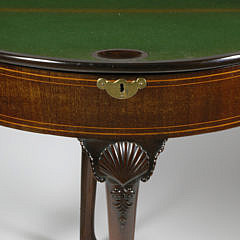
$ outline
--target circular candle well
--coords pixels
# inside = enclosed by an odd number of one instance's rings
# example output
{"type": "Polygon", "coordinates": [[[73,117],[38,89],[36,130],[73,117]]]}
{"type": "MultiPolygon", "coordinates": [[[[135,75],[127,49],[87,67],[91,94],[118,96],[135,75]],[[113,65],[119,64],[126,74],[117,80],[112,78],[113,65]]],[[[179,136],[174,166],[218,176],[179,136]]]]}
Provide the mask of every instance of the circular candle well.
{"type": "Polygon", "coordinates": [[[140,50],[130,49],[108,49],[104,50],[100,50],[93,53],[93,55],[95,58],[109,60],[133,60],[147,57],[148,56],[146,52],[140,50]]]}

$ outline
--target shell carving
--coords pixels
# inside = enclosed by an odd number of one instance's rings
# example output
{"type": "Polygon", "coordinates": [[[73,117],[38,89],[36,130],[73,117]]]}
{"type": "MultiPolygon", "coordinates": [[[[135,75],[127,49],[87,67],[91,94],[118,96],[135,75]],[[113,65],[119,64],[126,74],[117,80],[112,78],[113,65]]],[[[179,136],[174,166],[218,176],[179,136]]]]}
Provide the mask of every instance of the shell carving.
{"type": "MultiPolygon", "coordinates": [[[[142,147],[135,143],[125,141],[121,142],[117,142],[113,144],[109,144],[101,153],[99,159],[98,157],[99,151],[95,152],[93,151],[95,157],[92,157],[90,153],[88,152],[93,172],[97,180],[101,182],[107,180],[106,184],[107,188],[108,204],[108,208],[110,212],[110,221],[113,222],[119,221],[120,233],[124,236],[129,233],[129,227],[125,227],[135,223],[135,217],[139,180],[146,181],[149,179],[153,172],[158,155],[163,151],[166,140],[161,140],[161,148],[155,155],[150,152],[151,160],[147,153],[142,147]]],[[[93,149],[95,143],[93,141],[93,149]]]]}
{"type": "Polygon", "coordinates": [[[126,142],[118,142],[108,146],[101,154],[97,164],[96,170],[100,176],[105,177],[112,180],[116,183],[121,184],[119,185],[124,186],[137,179],[138,179],[149,171],[150,162],[149,161],[149,157],[147,153],[143,150],[141,146],[137,145],[136,143],[126,142]]]}

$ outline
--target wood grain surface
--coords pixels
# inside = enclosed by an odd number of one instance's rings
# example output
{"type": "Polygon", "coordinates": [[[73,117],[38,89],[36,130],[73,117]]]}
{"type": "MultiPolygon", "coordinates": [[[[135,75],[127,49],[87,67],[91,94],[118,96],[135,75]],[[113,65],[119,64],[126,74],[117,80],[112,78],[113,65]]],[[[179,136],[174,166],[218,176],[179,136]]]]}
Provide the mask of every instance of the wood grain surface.
{"type": "Polygon", "coordinates": [[[44,70],[7,64],[0,64],[0,121],[1,125],[29,131],[51,134],[83,138],[107,138],[116,139],[150,137],[154,136],[164,138],[176,137],[210,132],[240,126],[240,67],[236,66],[200,71],[195,71],[183,73],[149,74],[90,74],[48,70],[44,70]],[[139,92],[132,98],[125,100],[114,99],[105,92],[96,87],[96,81],[100,76],[112,81],[122,78],[131,81],[143,76],[147,81],[147,87],[139,92]]]}

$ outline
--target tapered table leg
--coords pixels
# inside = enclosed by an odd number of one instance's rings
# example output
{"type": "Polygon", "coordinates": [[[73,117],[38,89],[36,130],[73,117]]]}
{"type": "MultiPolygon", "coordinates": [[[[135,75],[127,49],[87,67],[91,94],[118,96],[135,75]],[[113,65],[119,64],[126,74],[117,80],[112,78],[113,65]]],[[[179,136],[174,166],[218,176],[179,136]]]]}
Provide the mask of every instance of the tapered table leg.
{"type": "Polygon", "coordinates": [[[91,165],[89,157],[87,153],[83,148],[82,151],[82,165],[81,186],[81,195],[80,226],[80,240],[96,240],[94,229],[94,216],[95,207],[96,185],[96,181],[92,172],[91,165]]]}

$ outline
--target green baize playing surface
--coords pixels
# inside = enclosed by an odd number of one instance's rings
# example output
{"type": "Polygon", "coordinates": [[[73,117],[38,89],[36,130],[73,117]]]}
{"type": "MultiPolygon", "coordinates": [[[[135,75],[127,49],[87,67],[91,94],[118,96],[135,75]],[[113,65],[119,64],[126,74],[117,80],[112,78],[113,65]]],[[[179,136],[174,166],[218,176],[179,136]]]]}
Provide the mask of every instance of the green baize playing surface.
{"type": "Polygon", "coordinates": [[[115,48],[134,49],[142,50],[148,53],[148,57],[137,61],[147,61],[200,58],[215,55],[236,52],[240,50],[240,0],[218,1],[214,0],[202,1],[173,1],[136,0],[110,1],[86,1],[76,1],[70,0],[66,1],[30,0],[23,1],[15,0],[0,0],[0,49],[13,52],[51,57],[101,61],[93,58],[92,53],[98,50],[115,48]]]}

